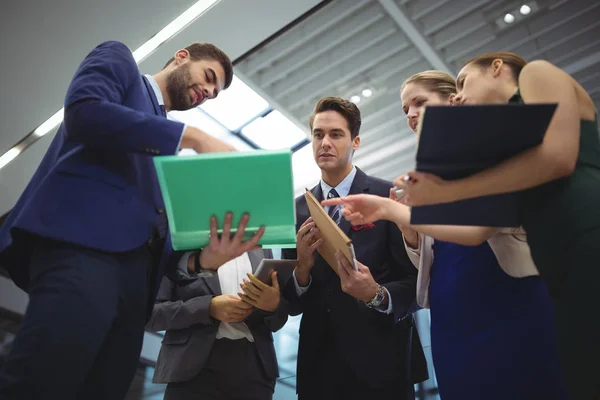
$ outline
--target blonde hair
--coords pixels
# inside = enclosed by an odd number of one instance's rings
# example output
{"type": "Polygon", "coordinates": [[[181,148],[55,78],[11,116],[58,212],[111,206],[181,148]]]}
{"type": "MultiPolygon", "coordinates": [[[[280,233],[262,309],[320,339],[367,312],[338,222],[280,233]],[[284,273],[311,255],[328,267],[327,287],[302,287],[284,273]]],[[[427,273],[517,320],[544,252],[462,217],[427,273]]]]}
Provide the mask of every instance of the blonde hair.
{"type": "Polygon", "coordinates": [[[401,87],[401,93],[407,85],[412,83],[421,85],[431,92],[437,93],[446,98],[447,98],[452,94],[457,94],[457,89],[456,82],[452,76],[444,72],[436,70],[428,70],[413,75],[404,82],[401,87]]]}

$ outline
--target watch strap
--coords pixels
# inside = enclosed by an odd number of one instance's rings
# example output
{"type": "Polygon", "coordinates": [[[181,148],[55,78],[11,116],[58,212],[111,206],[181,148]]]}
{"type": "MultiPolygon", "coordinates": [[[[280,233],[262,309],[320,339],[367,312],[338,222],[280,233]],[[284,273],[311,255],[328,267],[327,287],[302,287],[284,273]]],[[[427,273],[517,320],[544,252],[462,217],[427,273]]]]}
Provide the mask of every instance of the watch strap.
{"type": "Polygon", "coordinates": [[[201,250],[194,254],[194,271],[197,275],[198,274],[202,272],[202,268],[200,264],[200,258],[201,250]]]}
{"type": "Polygon", "coordinates": [[[375,295],[372,300],[365,304],[369,307],[374,308],[379,307],[384,300],[385,298],[385,294],[383,286],[380,285],[379,284],[375,295]]]}

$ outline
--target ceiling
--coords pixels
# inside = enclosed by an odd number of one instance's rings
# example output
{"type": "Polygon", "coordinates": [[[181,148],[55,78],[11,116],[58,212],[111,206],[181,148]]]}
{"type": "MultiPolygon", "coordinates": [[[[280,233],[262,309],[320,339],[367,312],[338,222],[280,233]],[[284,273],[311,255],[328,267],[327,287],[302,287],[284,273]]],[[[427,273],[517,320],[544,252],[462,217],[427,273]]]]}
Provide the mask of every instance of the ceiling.
{"type": "MultiPolygon", "coordinates": [[[[280,112],[308,133],[307,121],[314,105],[321,97],[335,95],[346,97],[361,95],[358,105],[362,113],[361,147],[354,156],[356,164],[370,174],[390,180],[414,166],[415,135],[408,130],[399,99],[399,89],[402,82],[416,72],[434,68],[455,74],[465,59],[489,51],[507,50],[517,52],[529,60],[544,58],[563,68],[581,82],[600,107],[600,2],[592,0],[336,0],[323,2],[314,0],[222,0],[139,64],[143,73],[155,72],[178,49],[194,41],[210,41],[224,49],[233,60],[238,58],[319,3],[324,5],[251,53],[235,66],[236,75],[269,103],[269,108],[280,112]],[[514,13],[516,20],[510,24],[501,23],[506,12],[514,13]],[[532,13],[523,17],[518,11],[523,4],[531,5],[532,13]],[[368,99],[360,94],[368,88],[374,93],[368,99]]],[[[0,82],[7,96],[0,108],[0,154],[7,150],[60,108],[68,82],[80,61],[91,48],[103,40],[118,39],[134,49],[196,1],[192,0],[173,0],[167,8],[158,0],[106,0],[101,7],[91,0],[59,0],[43,6],[29,0],[7,3],[0,18],[0,49],[5,56],[0,64],[0,82]]],[[[36,168],[53,136],[48,133],[0,171],[0,215],[12,207],[36,168]]],[[[316,182],[320,174],[312,157],[311,146],[305,146],[294,154],[294,178],[297,193],[316,182]]],[[[242,112],[239,105],[233,112],[242,112]]]]}
{"type": "MultiPolygon", "coordinates": [[[[0,109],[0,156],[62,107],[64,96],[70,80],[80,62],[93,47],[105,40],[120,40],[134,50],[197,1],[195,0],[172,0],[167,3],[160,0],[56,0],[51,2],[23,1],[3,3],[0,15],[0,51],[3,56],[0,62],[0,85],[4,95],[0,109]]],[[[269,37],[320,2],[316,0],[221,0],[204,14],[183,29],[141,63],[140,68],[143,73],[153,73],[161,69],[164,64],[177,50],[197,41],[212,42],[224,50],[232,59],[236,59],[269,37]],[[269,10],[269,18],[264,18],[265,10],[269,10]]],[[[30,179],[54,136],[52,131],[36,142],[0,171],[0,216],[12,207],[30,179]]]]}
{"type": "MultiPolygon", "coordinates": [[[[592,0],[538,0],[532,1],[462,0],[334,0],[235,66],[236,73],[286,115],[306,127],[313,107],[320,98],[327,96],[352,97],[369,88],[373,93],[370,98],[362,98],[358,105],[362,112],[361,147],[355,154],[355,163],[369,174],[391,180],[414,166],[415,136],[407,127],[399,97],[399,89],[403,81],[414,73],[433,68],[456,74],[466,59],[490,51],[514,51],[528,60],[547,59],[570,73],[591,93],[598,107],[600,103],[600,2],[592,0]],[[517,19],[511,24],[501,22],[508,11],[513,13],[517,19]],[[530,5],[531,12],[525,17],[518,10],[524,4],[530,5]]],[[[295,155],[297,165],[303,164],[313,170],[311,179],[315,180],[311,149],[308,145],[295,155]]]]}

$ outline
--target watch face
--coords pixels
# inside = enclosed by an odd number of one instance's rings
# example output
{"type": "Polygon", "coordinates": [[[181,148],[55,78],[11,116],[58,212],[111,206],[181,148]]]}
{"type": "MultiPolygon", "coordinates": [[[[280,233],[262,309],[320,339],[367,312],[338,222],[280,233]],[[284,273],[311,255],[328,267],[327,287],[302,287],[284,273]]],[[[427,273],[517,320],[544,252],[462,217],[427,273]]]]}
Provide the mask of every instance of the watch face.
{"type": "Polygon", "coordinates": [[[378,307],[383,301],[385,297],[383,289],[380,285],[379,287],[374,298],[368,303],[367,302],[367,306],[372,307],[378,307]]]}

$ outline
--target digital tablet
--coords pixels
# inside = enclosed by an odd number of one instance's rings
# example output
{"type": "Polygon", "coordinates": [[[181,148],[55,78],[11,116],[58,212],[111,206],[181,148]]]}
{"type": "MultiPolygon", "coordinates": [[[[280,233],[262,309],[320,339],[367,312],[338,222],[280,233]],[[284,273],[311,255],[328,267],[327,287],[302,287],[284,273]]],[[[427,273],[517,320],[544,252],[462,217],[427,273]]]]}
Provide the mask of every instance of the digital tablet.
{"type": "Polygon", "coordinates": [[[271,274],[273,270],[277,271],[277,275],[280,288],[284,287],[292,276],[293,271],[297,263],[297,260],[285,260],[263,259],[257,269],[254,275],[263,282],[269,285],[271,284],[271,274]]]}

